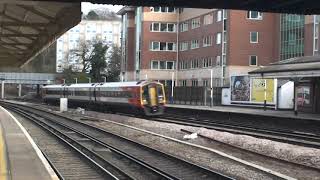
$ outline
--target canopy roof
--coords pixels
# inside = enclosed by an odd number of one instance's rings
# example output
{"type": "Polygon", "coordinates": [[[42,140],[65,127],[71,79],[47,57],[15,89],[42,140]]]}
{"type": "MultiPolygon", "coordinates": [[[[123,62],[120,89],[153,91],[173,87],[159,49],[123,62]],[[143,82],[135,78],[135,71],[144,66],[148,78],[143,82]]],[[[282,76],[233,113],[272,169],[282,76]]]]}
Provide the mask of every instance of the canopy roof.
{"type": "MultiPolygon", "coordinates": [[[[268,12],[290,13],[293,14],[320,14],[320,1],[316,0],[195,0],[135,0],[86,0],[86,2],[98,3],[103,4],[125,5],[136,6],[170,6],[177,7],[200,8],[213,8],[226,9],[249,10],[254,10],[268,12]]],[[[53,0],[59,2],[80,2],[84,0],[53,0]]],[[[51,0],[41,0],[44,1],[53,1],[51,0]]]]}
{"type": "Polygon", "coordinates": [[[276,78],[284,78],[289,77],[287,78],[296,77],[320,77],[320,56],[307,56],[303,57],[299,57],[286,60],[275,63],[272,64],[250,72],[249,73],[251,77],[255,77],[276,78]]]}
{"type": "Polygon", "coordinates": [[[23,65],[47,47],[61,35],[81,21],[81,7],[80,3],[70,3],[48,2],[26,1],[1,0],[0,3],[0,66],[5,67],[9,66],[14,67],[18,67],[23,65]]]}

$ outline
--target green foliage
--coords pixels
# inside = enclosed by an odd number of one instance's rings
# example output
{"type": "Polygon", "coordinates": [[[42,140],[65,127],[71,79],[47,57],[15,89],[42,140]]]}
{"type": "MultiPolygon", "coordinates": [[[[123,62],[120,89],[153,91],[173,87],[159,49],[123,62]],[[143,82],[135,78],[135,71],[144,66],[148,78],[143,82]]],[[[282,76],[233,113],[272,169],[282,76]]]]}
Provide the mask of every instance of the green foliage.
{"type": "Polygon", "coordinates": [[[73,83],[74,79],[73,79],[76,75],[76,73],[72,70],[72,66],[68,66],[70,67],[64,69],[62,73],[63,74],[62,76],[66,83],[73,83]]]}
{"type": "Polygon", "coordinates": [[[79,72],[74,72],[72,68],[72,66],[67,67],[69,68],[64,69],[63,73],[62,74],[62,78],[65,79],[67,85],[68,84],[74,84],[76,82],[75,78],[77,78],[77,82],[80,83],[88,83],[88,79],[89,75],[87,73],[79,72]]]}
{"type": "Polygon", "coordinates": [[[90,61],[91,68],[89,73],[91,76],[94,82],[96,82],[101,81],[103,72],[107,66],[106,59],[106,53],[108,49],[108,46],[103,44],[102,42],[98,42],[94,44],[93,43],[93,48],[92,55],[90,61]]]}
{"type": "Polygon", "coordinates": [[[118,16],[115,12],[111,11],[107,8],[98,8],[100,9],[96,9],[89,11],[90,12],[86,15],[82,15],[84,16],[82,18],[86,20],[96,20],[113,21],[119,21],[121,20],[120,16],[118,16]]]}
{"type": "Polygon", "coordinates": [[[119,47],[115,46],[113,46],[111,52],[110,57],[109,55],[109,60],[107,64],[107,81],[110,82],[116,82],[120,80],[119,77],[119,76],[121,72],[121,49],[119,47]]]}
{"type": "Polygon", "coordinates": [[[91,10],[86,16],[87,19],[94,20],[99,20],[100,19],[99,16],[95,11],[91,10]]]}

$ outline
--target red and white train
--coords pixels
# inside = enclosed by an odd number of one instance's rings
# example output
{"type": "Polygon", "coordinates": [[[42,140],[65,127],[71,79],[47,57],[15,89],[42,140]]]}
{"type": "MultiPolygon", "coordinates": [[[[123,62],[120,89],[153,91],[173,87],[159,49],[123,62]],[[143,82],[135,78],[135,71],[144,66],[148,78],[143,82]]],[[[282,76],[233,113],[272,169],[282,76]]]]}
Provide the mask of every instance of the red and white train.
{"type": "Polygon", "coordinates": [[[147,116],[159,115],[163,114],[166,102],[165,97],[164,86],[160,83],[156,82],[144,81],[140,81],[138,82],[125,82],[103,83],[79,84],[73,84],[47,85],[42,88],[42,96],[44,101],[49,103],[52,102],[59,102],[59,98],[68,98],[68,104],[74,105],[82,107],[93,106],[100,109],[104,108],[111,111],[118,111],[122,112],[124,111],[137,114],[143,114],[147,116]]]}

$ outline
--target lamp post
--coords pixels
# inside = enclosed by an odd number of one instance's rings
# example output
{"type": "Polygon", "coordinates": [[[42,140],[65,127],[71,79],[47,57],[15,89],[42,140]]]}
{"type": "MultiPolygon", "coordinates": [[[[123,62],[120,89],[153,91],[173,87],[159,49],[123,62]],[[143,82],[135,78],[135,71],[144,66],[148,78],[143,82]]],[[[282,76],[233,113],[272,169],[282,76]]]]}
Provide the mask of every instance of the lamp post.
{"type": "Polygon", "coordinates": [[[86,77],[89,81],[90,84],[91,82],[91,78],[90,77],[86,77]]]}

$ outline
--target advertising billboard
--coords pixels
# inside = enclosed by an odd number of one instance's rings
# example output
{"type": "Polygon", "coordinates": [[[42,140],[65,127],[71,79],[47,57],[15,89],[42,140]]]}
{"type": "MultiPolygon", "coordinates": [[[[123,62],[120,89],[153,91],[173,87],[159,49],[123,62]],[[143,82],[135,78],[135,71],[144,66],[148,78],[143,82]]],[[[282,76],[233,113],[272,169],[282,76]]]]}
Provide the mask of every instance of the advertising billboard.
{"type": "Polygon", "coordinates": [[[250,80],[249,76],[232,76],[231,79],[231,101],[245,102],[249,102],[250,100],[250,80]]]}
{"type": "Polygon", "coordinates": [[[273,79],[253,79],[252,81],[251,100],[252,102],[263,103],[265,99],[265,90],[266,92],[266,97],[267,103],[274,103],[274,84],[275,84],[273,79]],[[265,84],[266,82],[266,86],[265,84]]]}

